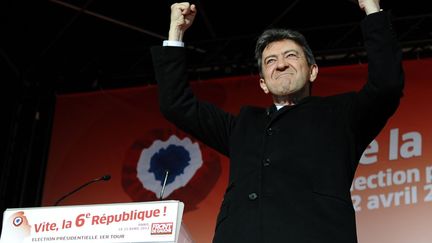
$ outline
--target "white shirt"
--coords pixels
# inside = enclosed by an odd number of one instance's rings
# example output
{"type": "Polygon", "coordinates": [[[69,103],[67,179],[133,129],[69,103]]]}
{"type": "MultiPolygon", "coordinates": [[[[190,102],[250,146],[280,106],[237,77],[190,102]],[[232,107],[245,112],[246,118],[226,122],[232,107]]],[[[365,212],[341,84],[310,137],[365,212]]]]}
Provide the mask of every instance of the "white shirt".
{"type": "Polygon", "coordinates": [[[184,47],[184,42],[180,41],[176,41],[164,40],[163,42],[163,46],[171,46],[180,47],[184,47]]]}

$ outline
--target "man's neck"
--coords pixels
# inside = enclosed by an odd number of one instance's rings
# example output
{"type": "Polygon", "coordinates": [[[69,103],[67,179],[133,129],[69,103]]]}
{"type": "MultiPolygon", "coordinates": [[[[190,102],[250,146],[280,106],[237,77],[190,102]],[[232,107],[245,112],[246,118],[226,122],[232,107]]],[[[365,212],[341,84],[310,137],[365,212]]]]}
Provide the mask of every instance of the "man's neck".
{"type": "Polygon", "coordinates": [[[297,92],[292,94],[281,96],[273,95],[273,103],[277,106],[292,106],[298,104],[298,102],[304,98],[310,95],[308,85],[307,87],[305,86],[304,88],[297,92]]]}
{"type": "Polygon", "coordinates": [[[298,102],[304,98],[308,96],[308,95],[306,96],[295,96],[297,97],[289,96],[273,96],[273,100],[274,104],[278,107],[288,106],[292,106],[298,104],[298,102]]]}

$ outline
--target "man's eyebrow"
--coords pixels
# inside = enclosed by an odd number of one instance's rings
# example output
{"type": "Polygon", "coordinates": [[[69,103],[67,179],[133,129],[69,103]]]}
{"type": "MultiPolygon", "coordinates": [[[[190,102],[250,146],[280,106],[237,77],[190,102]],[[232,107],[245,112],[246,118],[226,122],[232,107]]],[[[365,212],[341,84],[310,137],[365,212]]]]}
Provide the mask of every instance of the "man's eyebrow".
{"type": "Polygon", "coordinates": [[[291,49],[290,50],[286,50],[286,51],[282,53],[285,54],[292,52],[295,52],[297,54],[301,53],[297,50],[295,49],[291,49]]]}
{"type": "MultiPolygon", "coordinates": [[[[286,54],[291,52],[295,52],[296,54],[300,54],[300,52],[298,50],[294,49],[290,49],[288,50],[287,50],[283,52],[282,53],[282,54],[286,54]]],[[[273,54],[269,55],[263,58],[263,60],[267,60],[266,59],[271,57],[275,57],[278,55],[276,54],[273,54]]]]}

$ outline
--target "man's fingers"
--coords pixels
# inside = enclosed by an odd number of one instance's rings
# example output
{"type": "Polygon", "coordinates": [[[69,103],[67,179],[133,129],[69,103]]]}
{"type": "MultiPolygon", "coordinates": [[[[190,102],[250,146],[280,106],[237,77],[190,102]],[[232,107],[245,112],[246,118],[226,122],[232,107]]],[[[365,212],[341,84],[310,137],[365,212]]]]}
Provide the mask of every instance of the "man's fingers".
{"type": "Polygon", "coordinates": [[[190,8],[190,4],[187,2],[183,2],[181,3],[175,3],[171,5],[171,8],[174,9],[179,9],[182,13],[188,9],[190,8]]]}
{"type": "Polygon", "coordinates": [[[190,7],[190,12],[194,14],[196,13],[196,8],[195,4],[192,4],[190,7]]]}
{"type": "Polygon", "coordinates": [[[186,5],[188,6],[183,5],[182,7],[181,5],[181,11],[183,15],[194,15],[196,12],[196,8],[194,4],[193,4],[189,6],[189,4],[186,5]]]}

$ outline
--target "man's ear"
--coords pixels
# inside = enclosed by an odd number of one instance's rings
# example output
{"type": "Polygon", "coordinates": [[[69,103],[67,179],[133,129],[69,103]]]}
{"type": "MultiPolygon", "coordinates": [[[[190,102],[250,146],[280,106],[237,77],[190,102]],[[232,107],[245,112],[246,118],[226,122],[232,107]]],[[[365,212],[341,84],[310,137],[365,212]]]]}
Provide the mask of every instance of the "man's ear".
{"type": "Polygon", "coordinates": [[[268,95],[269,91],[266,84],[265,80],[262,78],[259,80],[261,89],[263,90],[266,95],[267,93],[268,95]]]}
{"type": "Polygon", "coordinates": [[[318,66],[316,64],[312,64],[314,65],[311,65],[310,72],[310,79],[309,77],[310,82],[314,82],[317,77],[318,73],[318,66]]]}

